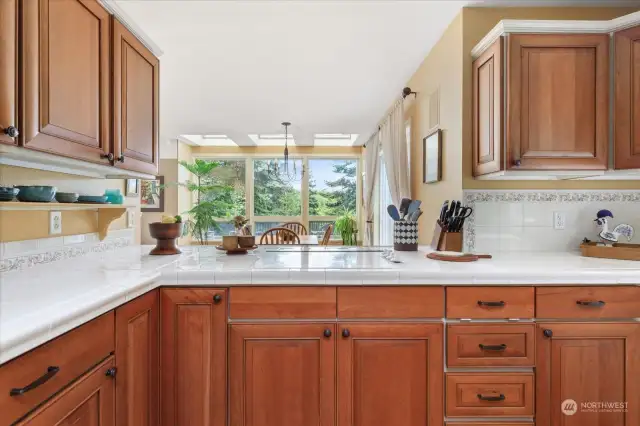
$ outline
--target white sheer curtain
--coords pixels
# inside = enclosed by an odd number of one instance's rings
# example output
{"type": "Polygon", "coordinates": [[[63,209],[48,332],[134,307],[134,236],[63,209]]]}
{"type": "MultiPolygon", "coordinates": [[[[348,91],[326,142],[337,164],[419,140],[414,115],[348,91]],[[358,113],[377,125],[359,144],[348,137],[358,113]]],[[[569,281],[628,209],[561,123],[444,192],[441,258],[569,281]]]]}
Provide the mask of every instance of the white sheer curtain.
{"type": "Polygon", "coordinates": [[[364,180],[363,205],[366,223],[365,226],[364,245],[369,246],[373,245],[374,235],[374,219],[375,207],[374,203],[375,189],[377,185],[379,173],[380,155],[380,142],[379,133],[375,133],[366,144],[365,153],[365,169],[364,180]]]}
{"type": "Polygon", "coordinates": [[[396,105],[386,121],[382,124],[380,133],[381,137],[381,144],[389,188],[393,202],[398,207],[402,198],[411,198],[408,157],[408,153],[406,141],[406,132],[405,121],[403,115],[403,104],[400,100],[396,105]]]}
{"type": "MultiPolygon", "coordinates": [[[[381,161],[380,168],[380,174],[378,184],[379,210],[378,224],[379,228],[378,236],[379,238],[378,244],[381,246],[389,246],[393,245],[393,220],[389,215],[387,211],[387,206],[393,203],[389,189],[387,173],[384,161],[381,161]]],[[[382,157],[384,157],[384,152],[382,152],[382,157]]]]}

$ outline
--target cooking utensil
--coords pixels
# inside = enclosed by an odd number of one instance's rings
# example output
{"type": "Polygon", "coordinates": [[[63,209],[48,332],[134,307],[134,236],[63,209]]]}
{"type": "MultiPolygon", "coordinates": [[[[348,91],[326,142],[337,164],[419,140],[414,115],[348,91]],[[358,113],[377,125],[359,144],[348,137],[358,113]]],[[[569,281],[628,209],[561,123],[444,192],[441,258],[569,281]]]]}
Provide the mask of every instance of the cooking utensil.
{"type": "Polygon", "coordinates": [[[419,209],[421,202],[420,200],[412,200],[408,208],[407,214],[408,216],[410,215],[419,209]]]}
{"type": "Polygon", "coordinates": [[[387,211],[391,218],[395,221],[399,221],[400,219],[400,215],[395,205],[390,204],[387,208],[387,211]]]}
{"type": "Polygon", "coordinates": [[[413,222],[417,222],[418,218],[422,215],[423,212],[420,210],[416,210],[410,214],[407,220],[413,222]]]}
{"type": "Polygon", "coordinates": [[[412,200],[407,198],[403,198],[400,203],[399,212],[402,219],[406,217],[408,211],[409,205],[410,205],[412,200]]]}
{"type": "Polygon", "coordinates": [[[433,260],[455,262],[471,262],[476,261],[479,259],[490,259],[493,257],[488,254],[473,254],[469,253],[447,252],[436,252],[428,253],[426,257],[433,260]]]}

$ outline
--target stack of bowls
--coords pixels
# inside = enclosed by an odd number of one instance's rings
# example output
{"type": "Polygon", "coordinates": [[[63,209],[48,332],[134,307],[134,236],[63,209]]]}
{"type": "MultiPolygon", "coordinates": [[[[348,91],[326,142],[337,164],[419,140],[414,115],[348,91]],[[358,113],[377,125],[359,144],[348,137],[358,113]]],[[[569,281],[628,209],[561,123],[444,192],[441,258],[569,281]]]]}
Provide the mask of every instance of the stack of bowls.
{"type": "Polygon", "coordinates": [[[17,197],[19,201],[24,202],[52,202],[56,193],[56,187],[50,186],[16,186],[19,190],[17,197]]]}
{"type": "Polygon", "coordinates": [[[19,189],[11,187],[4,187],[0,186],[0,202],[7,201],[12,201],[15,196],[19,193],[19,189]]]}

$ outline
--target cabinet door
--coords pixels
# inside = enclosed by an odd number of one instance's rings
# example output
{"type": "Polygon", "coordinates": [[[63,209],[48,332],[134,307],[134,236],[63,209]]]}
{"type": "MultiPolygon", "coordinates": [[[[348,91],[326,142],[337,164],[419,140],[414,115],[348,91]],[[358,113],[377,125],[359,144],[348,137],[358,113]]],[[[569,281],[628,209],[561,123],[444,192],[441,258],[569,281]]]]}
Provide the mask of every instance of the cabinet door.
{"type": "Polygon", "coordinates": [[[296,324],[234,324],[230,327],[230,426],[330,426],[334,424],[335,406],[335,345],[333,324],[300,323],[296,324]]]}
{"type": "Polygon", "coordinates": [[[116,359],[118,370],[116,385],[116,407],[117,425],[122,426],[156,426],[159,422],[158,412],[159,408],[159,304],[158,291],[155,290],[116,309],[115,315],[116,327],[116,359]]]}
{"type": "Polygon", "coordinates": [[[560,35],[538,34],[511,34],[508,39],[508,92],[507,167],[514,169],[544,169],[561,170],[594,169],[603,170],[607,168],[609,123],[609,36],[605,34],[568,34],[560,35]]]}
{"type": "Polygon", "coordinates": [[[110,15],[94,0],[34,0],[22,2],[22,106],[24,123],[20,126],[22,143],[25,147],[90,161],[109,163],[100,157],[110,151],[110,15]]]}
{"type": "Polygon", "coordinates": [[[227,306],[225,289],[162,289],[161,294],[161,419],[163,426],[180,426],[187,425],[210,426],[224,426],[226,422],[226,330],[227,306]]]}
{"type": "Polygon", "coordinates": [[[0,57],[3,63],[0,69],[0,143],[13,144],[17,144],[17,137],[12,137],[12,127],[18,127],[17,112],[17,83],[18,79],[17,58],[17,31],[18,27],[17,22],[18,15],[17,4],[17,0],[2,0],[0,3],[0,57]]]}
{"type": "Polygon", "coordinates": [[[136,37],[114,18],[113,23],[113,41],[114,135],[114,150],[117,167],[145,173],[157,174],[158,159],[159,61],[136,37]]]}
{"type": "Polygon", "coordinates": [[[115,387],[113,376],[107,375],[107,371],[115,366],[114,357],[110,357],[102,363],[45,404],[17,425],[22,426],[49,426],[53,425],[62,426],[115,426],[115,405],[114,401],[115,387]]]}
{"type": "Polygon", "coordinates": [[[503,168],[503,64],[503,37],[499,37],[492,46],[473,62],[473,168],[474,176],[477,176],[499,171],[503,168]]]}
{"type": "Polygon", "coordinates": [[[615,159],[615,169],[633,169],[640,168],[640,32],[640,25],[615,34],[615,109],[614,113],[615,121],[614,127],[615,159]]]}
{"type": "Polygon", "coordinates": [[[339,325],[338,348],[338,426],[398,425],[409,426],[428,426],[443,425],[443,326],[439,324],[381,324],[354,323],[339,325]]]}
{"type": "Polygon", "coordinates": [[[537,325],[536,412],[536,426],[635,426],[640,424],[640,373],[640,323],[549,323],[537,325]],[[619,407],[598,407],[589,404],[605,403],[616,404],[619,407]]]}

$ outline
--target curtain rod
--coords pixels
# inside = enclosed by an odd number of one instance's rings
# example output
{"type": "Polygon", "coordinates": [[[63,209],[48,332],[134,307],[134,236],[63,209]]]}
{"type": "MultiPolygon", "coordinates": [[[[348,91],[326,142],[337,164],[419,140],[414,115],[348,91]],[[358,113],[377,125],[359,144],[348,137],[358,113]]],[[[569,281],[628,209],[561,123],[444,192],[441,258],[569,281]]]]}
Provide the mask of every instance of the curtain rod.
{"type": "Polygon", "coordinates": [[[363,148],[366,148],[366,144],[378,133],[380,132],[382,126],[389,117],[395,110],[399,104],[403,103],[404,99],[412,94],[413,94],[415,99],[417,96],[417,92],[412,91],[410,87],[403,88],[401,97],[398,99],[396,101],[391,109],[380,121],[376,131],[374,131],[363,145],[363,148]]]}

